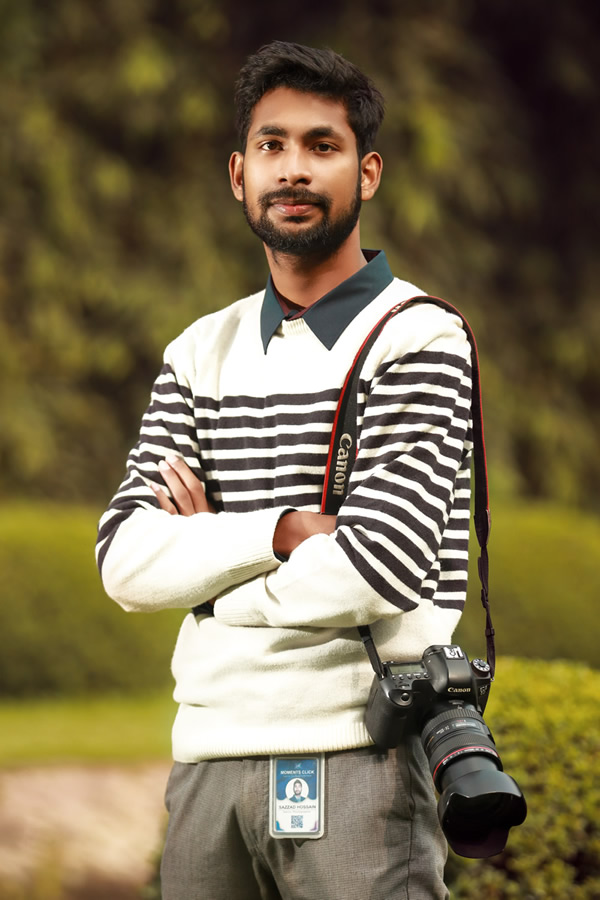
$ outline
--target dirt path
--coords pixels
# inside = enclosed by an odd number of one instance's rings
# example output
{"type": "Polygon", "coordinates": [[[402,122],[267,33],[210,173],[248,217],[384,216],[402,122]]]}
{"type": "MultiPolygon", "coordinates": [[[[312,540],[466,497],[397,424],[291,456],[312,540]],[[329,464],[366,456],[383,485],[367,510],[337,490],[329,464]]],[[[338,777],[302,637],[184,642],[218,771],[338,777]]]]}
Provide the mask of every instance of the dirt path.
{"type": "Polygon", "coordinates": [[[39,880],[39,870],[68,889],[98,879],[107,883],[137,885],[144,884],[153,870],[155,854],[160,848],[165,816],[163,798],[170,765],[166,762],[133,767],[93,766],[43,767],[0,771],[0,894],[2,884],[26,885],[39,880]]]}

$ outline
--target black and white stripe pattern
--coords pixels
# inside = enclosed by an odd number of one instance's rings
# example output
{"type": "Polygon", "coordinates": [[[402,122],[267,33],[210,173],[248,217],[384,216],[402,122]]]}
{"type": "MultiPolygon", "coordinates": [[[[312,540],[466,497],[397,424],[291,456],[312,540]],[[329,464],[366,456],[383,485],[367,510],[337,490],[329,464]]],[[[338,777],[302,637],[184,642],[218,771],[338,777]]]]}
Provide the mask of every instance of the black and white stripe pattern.
{"type": "Polygon", "coordinates": [[[470,397],[471,387],[470,368],[462,357],[437,352],[423,351],[380,366],[371,384],[364,387],[362,424],[359,452],[350,486],[351,494],[339,513],[339,542],[367,583],[400,608],[409,611],[425,597],[439,606],[461,610],[465,599],[470,496],[470,397]]]}
{"type": "MultiPolygon", "coordinates": [[[[380,360],[372,373],[362,373],[358,405],[359,451],[350,482],[350,492],[339,513],[337,540],[352,565],[370,587],[401,610],[412,610],[423,597],[440,607],[461,610],[465,598],[469,523],[470,399],[471,382],[467,340],[460,344],[461,353],[425,349],[380,360]]],[[[217,511],[240,513],[284,506],[319,511],[331,428],[345,370],[340,369],[322,390],[284,392],[285,373],[273,374],[274,391],[266,396],[242,393],[211,397],[199,384],[177,377],[173,365],[166,363],[154,387],[151,403],[143,419],[139,441],[129,456],[127,476],[101,522],[98,547],[100,567],[119,525],[137,508],[157,505],[147,481],[162,482],[157,465],[170,451],[181,455],[202,480],[217,511]]]]}

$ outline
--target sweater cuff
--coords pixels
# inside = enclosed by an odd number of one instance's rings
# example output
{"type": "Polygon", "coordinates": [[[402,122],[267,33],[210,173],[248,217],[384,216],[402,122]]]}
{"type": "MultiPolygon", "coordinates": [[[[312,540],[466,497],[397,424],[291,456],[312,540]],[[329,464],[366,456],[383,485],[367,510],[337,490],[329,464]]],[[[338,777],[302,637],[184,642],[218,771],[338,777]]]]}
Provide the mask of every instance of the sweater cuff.
{"type": "MultiPolygon", "coordinates": [[[[279,560],[273,549],[273,542],[275,530],[281,517],[291,510],[288,506],[254,511],[246,514],[240,521],[241,531],[239,538],[243,550],[236,560],[235,568],[238,574],[243,574],[243,580],[250,579],[274,567],[272,563],[279,560]]],[[[232,532],[229,538],[235,542],[235,537],[232,532]]]]}

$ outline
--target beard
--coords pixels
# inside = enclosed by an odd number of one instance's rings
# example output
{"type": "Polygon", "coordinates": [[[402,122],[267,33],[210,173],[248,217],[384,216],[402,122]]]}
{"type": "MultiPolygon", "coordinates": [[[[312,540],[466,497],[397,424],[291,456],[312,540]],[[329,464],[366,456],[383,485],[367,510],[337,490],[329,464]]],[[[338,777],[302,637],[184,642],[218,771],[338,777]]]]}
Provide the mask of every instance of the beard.
{"type": "MultiPolygon", "coordinates": [[[[286,188],[275,191],[262,193],[258,199],[258,216],[249,210],[244,193],[243,206],[244,214],[249,226],[265,245],[275,253],[287,254],[292,256],[325,259],[335,254],[352,233],[358,221],[361,209],[361,187],[360,172],[355,191],[349,206],[338,214],[334,219],[331,215],[332,199],[328,194],[317,194],[304,188],[286,188]],[[322,216],[319,222],[296,231],[275,225],[268,215],[269,206],[279,202],[283,202],[296,204],[310,203],[322,209],[322,216]]],[[[287,223],[301,223],[304,218],[300,216],[288,216],[287,223]]]]}

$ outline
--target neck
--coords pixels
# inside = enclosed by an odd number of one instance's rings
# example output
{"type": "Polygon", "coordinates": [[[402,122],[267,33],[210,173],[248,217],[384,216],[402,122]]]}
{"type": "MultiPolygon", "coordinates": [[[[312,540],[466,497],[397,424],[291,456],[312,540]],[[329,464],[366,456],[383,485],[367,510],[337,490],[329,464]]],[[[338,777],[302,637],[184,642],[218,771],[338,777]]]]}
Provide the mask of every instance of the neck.
{"type": "Polygon", "coordinates": [[[355,273],[367,263],[360,247],[360,240],[358,225],[348,239],[336,253],[324,259],[316,255],[312,257],[298,256],[274,252],[265,246],[266,254],[272,278],[277,290],[288,300],[303,307],[310,307],[323,296],[355,273]]]}

